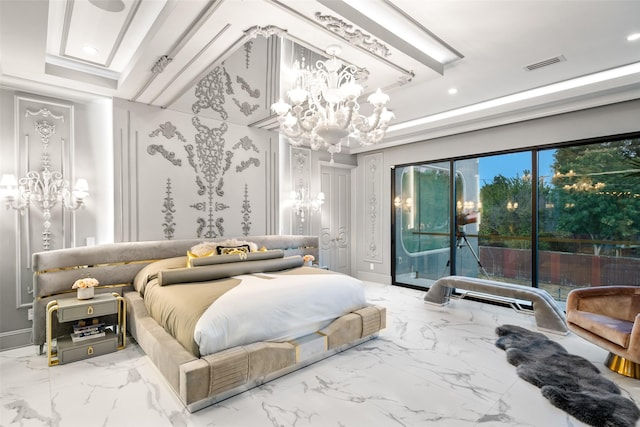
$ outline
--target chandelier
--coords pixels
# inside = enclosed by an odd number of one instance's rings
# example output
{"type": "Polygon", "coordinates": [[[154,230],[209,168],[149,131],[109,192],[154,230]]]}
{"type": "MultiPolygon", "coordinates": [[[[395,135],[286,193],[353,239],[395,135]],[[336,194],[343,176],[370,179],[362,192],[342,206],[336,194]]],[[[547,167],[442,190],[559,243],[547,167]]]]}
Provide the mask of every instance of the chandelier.
{"type": "Polygon", "coordinates": [[[331,162],[333,162],[333,154],[341,151],[343,139],[355,139],[361,146],[368,146],[379,143],[384,136],[390,122],[395,115],[384,107],[390,98],[379,89],[366,99],[373,108],[373,113],[369,116],[360,115],[357,99],[364,89],[356,80],[357,68],[352,65],[345,65],[335,57],[340,53],[340,47],[332,46],[326,52],[332,57],[327,60],[318,60],[314,70],[301,66],[297,60],[293,65],[295,78],[292,89],[287,92],[288,103],[281,100],[270,107],[278,116],[280,132],[287,136],[292,146],[307,145],[314,150],[325,148],[331,155],[331,162]]]}

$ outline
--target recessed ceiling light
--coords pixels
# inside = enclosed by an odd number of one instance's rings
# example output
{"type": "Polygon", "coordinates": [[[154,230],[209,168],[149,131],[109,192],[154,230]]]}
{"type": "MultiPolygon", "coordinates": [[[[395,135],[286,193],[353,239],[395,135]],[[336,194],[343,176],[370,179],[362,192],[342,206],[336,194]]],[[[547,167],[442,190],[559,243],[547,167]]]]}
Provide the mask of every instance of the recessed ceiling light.
{"type": "Polygon", "coordinates": [[[450,95],[454,95],[458,93],[458,92],[457,88],[453,87],[448,90],[448,92],[450,95]]]}
{"type": "Polygon", "coordinates": [[[627,38],[627,41],[635,41],[640,39],[640,33],[632,33],[634,34],[630,34],[627,38]]]}
{"type": "Polygon", "coordinates": [[[388,129],[389,134],[404,129],[423,125],[472,113],[502,106],[522,101],[603,82],[631,75],[640,75],[640,61],[632,64],[587,75],[520,92],[486,101],[447,111],[426,116],[392,125],[388,129]]]}
{"type": "Polygon", "coordinates": [[[89,55],[95,55],[98,53],[98,49],[94,47],[89,45],[85,45],[83,48],[83,52],[89,55]]]}

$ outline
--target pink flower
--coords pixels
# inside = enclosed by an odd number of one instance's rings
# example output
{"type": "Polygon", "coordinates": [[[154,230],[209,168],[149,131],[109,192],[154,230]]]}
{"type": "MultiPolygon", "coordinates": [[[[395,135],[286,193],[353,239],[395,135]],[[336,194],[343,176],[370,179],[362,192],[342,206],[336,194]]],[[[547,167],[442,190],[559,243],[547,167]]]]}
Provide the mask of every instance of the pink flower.
{"type": "Polygon", "coordinates": [[[315,257],[313,255],[307,254],[308,255],[304,255],[303,258],[304,262],[310,262],[315,260],[315,257]]]}

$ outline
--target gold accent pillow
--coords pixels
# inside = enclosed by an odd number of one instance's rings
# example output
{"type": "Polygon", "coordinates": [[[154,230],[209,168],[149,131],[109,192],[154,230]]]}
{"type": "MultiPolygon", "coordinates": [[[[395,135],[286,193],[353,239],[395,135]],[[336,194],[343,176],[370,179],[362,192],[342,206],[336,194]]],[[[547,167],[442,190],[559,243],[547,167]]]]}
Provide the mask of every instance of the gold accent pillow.
{"type": "Polygon", "coordinates": [[[250,245],[239,245],[237,246],[217,246],[216,251],[218,255],[243,254],[247,254],[247,253],[251,252],[250,245]]]}
{"type": "Polygon", "coordinates": [[[254,242],[232,239],[228,239],[228,240],[216,242],[212,241],[203,242],[190,248],[187,253],[187,268],[192,266],[191,260],[193,259],[228,254],[236,254],[254,252],[258,250],[258,245],[254,242]]]}

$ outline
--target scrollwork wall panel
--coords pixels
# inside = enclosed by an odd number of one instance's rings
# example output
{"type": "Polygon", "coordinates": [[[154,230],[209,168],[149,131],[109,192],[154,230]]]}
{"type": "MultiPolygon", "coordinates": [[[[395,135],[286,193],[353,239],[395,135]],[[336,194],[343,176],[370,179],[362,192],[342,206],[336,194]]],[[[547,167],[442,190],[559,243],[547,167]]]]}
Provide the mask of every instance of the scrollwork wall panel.
{"type": "MultiPolygon", "coordinates": [[[[274,206],[275,193],[261,190],[267,188],[274,166],[266,162],[277,162],[277,135],[272,132],[246,125],[270,114],[266,97],[269,82],[265,81],[268,49],[266,35],[257,37],[248,44],[221,62],[217,62],[172,105],[172,109],[158,109],[137,103],[117,102],[115,118],[128,117],[128,122],[121,127],[129,130],[125,146],[133,146],[134,135],[138,135],[134,156],[122,156],[121,163],[127,163],[126,158],[136,158],[133,170],[126,173],[132,180],[122,179],[123,195],[135,195],[135,201],[123,200],[121,205],[130,204],[131,218],[121,223],[131,229],[137,226],[134,238],[142,240],[156,239],[211,238],[265,233],[274,229],[270,222],[273,215],[266,211],[274,206]]],[[[116,164],[116,170],[127,168],[116,164]]]]}
{"type": "MultiPolygon", "coordinates": [[[[291,183],[292,187],[290,191],[295,192],[303,189],[309,195],[311,182],[311,153],[310,149],[298,147],[290,146],[290,159],[291,183]]],[[[307,213],[300,215],[296,214],[292,208],[291,213],[292,217],[291,222],[292,227],[291,234],[310,234],[311,231],[309,218],[306,218],[307,213]]]]}
{"type": "Polygon", "coordinates": [[[264,160],[272,157],[266,153],[271,149],[271,133],[265,130],[253,129],[227,122],[165,110],[160,110],[139,104],[129,105],[131,136],[138,135],[135,170],[127,174],[133,179],[123,184],[137,190],[136,209],[131,211],[135,216],[126,223],[138,224],[136,239],[142,240],[194,238],[211,238],[266,233],[267,229],[266,219],[267,193],[260,191],[251,191],[254,184],[267,182],[267,174],[264,160]],[[168,132],[157,131],[164,128],[172,130],[168,132]]]}
{"type": "Polygon", "coordinates": [[[381,221],[382,197],[382,185],[383,173],[382,169],[383,161],[383,153],[378,153],[364,156],[365,188],[363,192],[363,206],[365,206],[365,215],[364,233],[362,233],[365,262],[371,262],[382,263],[382,235],[383,229],[381,221]]]}
{"type": "MultiPolygon", "coordinates": [[[[14,99],[14,113],[16,118],[15,137],[16,168],[12,172],[19,179],[35,173],[42,175],[45,168],[51,173],[52,179],[61,178],[72,187],[74,183],[74,105],[33,97],[16,95],[14,99]]],[[[72,212],[63,208],[61,201],[46,207],[37,202],[32,202],[24,212],[18,215],[18,237],[16,241],[16,265],[17,307],[31,306],[33,300],[32,285],[31,256],[33,252],[71,247],[75,245],[75,217],[72,212]]]]}

